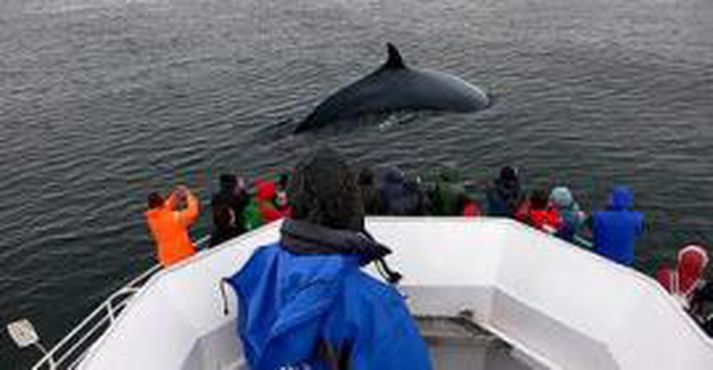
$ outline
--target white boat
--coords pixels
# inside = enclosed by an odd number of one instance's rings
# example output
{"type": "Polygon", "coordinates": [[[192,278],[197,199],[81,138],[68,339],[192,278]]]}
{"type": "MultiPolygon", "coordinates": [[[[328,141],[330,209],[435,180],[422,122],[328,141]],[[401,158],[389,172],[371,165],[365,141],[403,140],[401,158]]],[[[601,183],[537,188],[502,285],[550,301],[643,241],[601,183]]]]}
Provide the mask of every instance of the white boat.
{"type": "MultiPolygon", "coordinates": [[[[399,286],[429,345],[435,369],[713,369],[713,343],[666,292],[653,279],[536,230],[510,220],[486,218],[377,217],[368,219],[367,228],[377,239],[394,250],[386,260],[405,277],[399,286]]],[[[165,270],[151,272],[116,294],[130,296],[120,304],[106,303],[35,366],[36,370],[51,363],[58,368],[93,370],[130,369],[247,369],[235,331],[237,308],[232,292],[228,295],[229,315],[224,315],[219,279],[233,275],[247,260],[255,248],[278,240],[280,225],[278,221],[201,253],[188,260],[165,270]],[[89,329],[89,335],[78,334],[89,329]]]]}

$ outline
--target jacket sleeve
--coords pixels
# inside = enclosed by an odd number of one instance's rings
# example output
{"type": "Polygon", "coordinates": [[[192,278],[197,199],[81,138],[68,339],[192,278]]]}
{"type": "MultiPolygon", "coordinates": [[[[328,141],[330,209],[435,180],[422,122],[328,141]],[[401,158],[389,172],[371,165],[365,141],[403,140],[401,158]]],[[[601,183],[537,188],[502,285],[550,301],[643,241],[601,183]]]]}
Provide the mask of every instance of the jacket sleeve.
{"type": "Polygon", "coordinates": [[[263,217],[266,222],[271,222],[279,219],[285,216],[283,213],[273,208],[269,207],[264,207],[261,209],[263,217]]]}
{"type": "Polygon", "coordinates": [[[192,225],[196,220],[199,214],[199,202],[197,198],[189,191],[185,192],[186,197],[187,205],[186,209],[178,212],[179,222],[185,227],[192,225]]]}
{"type": "Polygon", "coordinates": [[[175,191],[173,192],[172,192],[168,198],[165,203],[165,208],[169,209],[170,210],[175,210],[178,200],[177,192],[175,191]]]}

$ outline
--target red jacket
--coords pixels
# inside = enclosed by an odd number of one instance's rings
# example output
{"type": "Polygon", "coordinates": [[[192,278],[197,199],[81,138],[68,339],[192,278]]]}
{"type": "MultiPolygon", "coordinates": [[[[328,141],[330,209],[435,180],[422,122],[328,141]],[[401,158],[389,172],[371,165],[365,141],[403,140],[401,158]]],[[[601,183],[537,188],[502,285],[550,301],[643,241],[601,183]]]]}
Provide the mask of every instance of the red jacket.
{"type": "Polygon", "coordinates": [[[277,194],[275,182],[270,181],[261,181],[257,183],[257,199],[258,209],[263,223],[269,223],[280,219],[287,216],[289,213],[289,208],[278,209],[274,202],[277,194]]]}
{"type": "Polygon", "coordinates": [[[472,201],[467,201],[464,206],[463,209],[463,216],[470,217],[477,217],[481,215],[480,210],[476,202],[472,201]]]}
{"type": "Polygon", "coordinates": [[[557,232],[563,225],[563,220],[560,214],[554,207],[549,206],[544,210],[536,210],[532,208],[529,200],[522,203],[518,208],[514,216],[519,221],[527,224],[544,231],[551,233],[557,232]]]}
{"type": "Polygon", "coordinates": [[[555,233],[562,227],[563,221],[559,213],[556,209],[549,207],[548,209],[542,210],[530,210],[528,216],[528,223],[532,226],[547,232],[551,233],[555,233]]]}

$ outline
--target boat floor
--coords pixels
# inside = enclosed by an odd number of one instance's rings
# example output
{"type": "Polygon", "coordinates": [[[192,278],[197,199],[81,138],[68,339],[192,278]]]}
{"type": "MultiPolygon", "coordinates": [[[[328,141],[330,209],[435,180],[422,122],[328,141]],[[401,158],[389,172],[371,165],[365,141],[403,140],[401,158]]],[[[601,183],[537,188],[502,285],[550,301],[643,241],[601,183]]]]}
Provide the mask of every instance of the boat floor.
{"type": "MultiPolygon", "coordinates": [[[[533,363],[523,356],[519,356],[515,349],[494,334],[479,326],[468,318],[463,317],[417,316],[416,321],[420,331],[429,348],[429,352],[434,370],[526,370],[545,369],[533,363]]],[[[240,370],[250,370],[242,359],[234,368],[240,370]]]]}
{"type": "Polygon", "coordinates": [[[536,368],[525,363],[524,358],[519,358],[511,346],[492,333],[486,330],[467,318],[461,317],[434,317],[422,316],[416,318],[417,324],[428,346],[434,369],[441,370],[527,370],[536,368]]]}

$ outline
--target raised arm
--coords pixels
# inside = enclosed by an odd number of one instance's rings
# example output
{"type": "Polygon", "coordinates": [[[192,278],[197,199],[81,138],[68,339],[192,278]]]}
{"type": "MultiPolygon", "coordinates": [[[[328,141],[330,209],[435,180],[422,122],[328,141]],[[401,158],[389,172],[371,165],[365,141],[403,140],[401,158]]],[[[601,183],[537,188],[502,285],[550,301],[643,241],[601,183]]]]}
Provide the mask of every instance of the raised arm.
{"type": "Polygon", "coordinates": [[[192,225],[196,220],[199,214],[199,202],[196,196],[187,189],[184,189],[183,192],[186,198],[186,202],[187,204],[185,209],[178,212],[179,222],[186,227],[192,225]]]}
{"type": "Polygon", "coordinates": [[[176,207],[178,202],[178,190],[174,190],[169,196],[167,200],[166,199],[164,208],[167,208],[171,210],[175,210],[176,207]]]}

